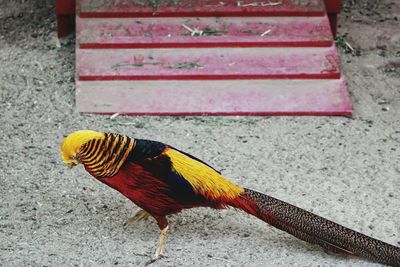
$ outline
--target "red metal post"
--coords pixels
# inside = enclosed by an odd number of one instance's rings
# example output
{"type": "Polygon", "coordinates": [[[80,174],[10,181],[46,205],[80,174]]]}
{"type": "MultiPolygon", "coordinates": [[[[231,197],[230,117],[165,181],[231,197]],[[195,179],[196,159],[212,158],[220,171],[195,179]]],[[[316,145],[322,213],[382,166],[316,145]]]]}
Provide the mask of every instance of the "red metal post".
{"type": "Polygon", "coordinates": [[[57,0],[56,3],[57,25],[58,38],[62,38],[73,32],[75,21],[75,0],[57,0]]]}
{"type": "Polygon", "coordinates": [[[338,15],[340,11],[341,4],[341,0],[324,0],[326,8],[330,22],[332,31],[334,37],[336,37],[337,29],[338,15]]]}

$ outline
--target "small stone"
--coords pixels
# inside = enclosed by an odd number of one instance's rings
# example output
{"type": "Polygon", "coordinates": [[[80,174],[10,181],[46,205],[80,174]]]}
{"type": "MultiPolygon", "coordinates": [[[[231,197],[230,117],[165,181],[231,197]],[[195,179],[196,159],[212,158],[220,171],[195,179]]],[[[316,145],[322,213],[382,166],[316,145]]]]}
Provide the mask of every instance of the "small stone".
{"type": "Polygon", "coordinates": [[[389,101],[384,99],[380,99],[378,102],[379,105],[383,105],[391,103],[389,101]]]}

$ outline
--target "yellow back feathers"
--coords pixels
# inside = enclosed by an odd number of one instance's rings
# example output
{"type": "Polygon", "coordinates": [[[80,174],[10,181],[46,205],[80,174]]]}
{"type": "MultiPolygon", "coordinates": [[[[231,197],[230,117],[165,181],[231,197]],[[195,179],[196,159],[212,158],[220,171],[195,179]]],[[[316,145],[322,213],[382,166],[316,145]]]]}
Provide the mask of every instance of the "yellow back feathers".
{"type": "Polygon", "coordinates": [[[72,163],[77,164],[76,155],[79,150],[82,146],[83,145],[91,140],[96,139],[103,139],[105,138],[105,134],[101,132],[99,132],[88,130],[81,130],[73,133],[67,136],[63,141],[60,148],[61,150],[61,155],[63,160],[66,164],[70,164],[72,163]]]}
{"type": "Polygon", "coordinates": [[[202,163],[194,160],[174,149],[169,149],[164,153],[169,156],[172,163],[172,166],[175,170],[178,173],[191,184],[195,191],[196,191],[210,200],[219,200],[224,199],[229,200],[235,198],[242,193],[243,193],[244,189],[237,185],[231,182],[211,168],[202,163]]]}

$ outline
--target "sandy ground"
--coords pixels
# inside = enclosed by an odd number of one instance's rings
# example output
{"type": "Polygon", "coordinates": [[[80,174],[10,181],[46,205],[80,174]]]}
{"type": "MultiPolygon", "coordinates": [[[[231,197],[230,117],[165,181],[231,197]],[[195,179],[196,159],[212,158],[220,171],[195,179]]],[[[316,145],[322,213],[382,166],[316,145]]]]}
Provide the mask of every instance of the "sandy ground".
{"type": "MultiPolygon", "coordinates": [[[[14,9],[0,16],[0,174],[0,261],[2,266],[144,266],[153,252],[159,233],[157,225],[151,219],[125,229],[122,225],[137,208],[122,196],[93,179],[80,167],[71,171],[60,161],[59,144],[63,137],[72,131],[86,128],[117,132],[137,137],[159,140],[187,151],[209,162],[232,180],[246,187],[264,192],[374,237],[400,246],[400,39],[399,23],[400,15],[400,1],[380,1],[346,1],[342,15],[339,44],[342,48],[341,56],[355,109],[353,118],[334,117],[116,117],[79,115],[74,110],[74,37],[66,39],[59,48],[55,36],[55,18],[51,4],[33,14],[29,8],[14,9]],[[348,42],[354,50],[347,54],[344,49],[351,50],[344,41],[348,42]]],[[[317,247],[304,243],[253,218],[233,210],[216,211],[209,209],[193,209],[170,217],[171,229],[167,245],[168,257],[152,265],[155,266],[379,266],[368,261],[327,254],[317,247]]]]}

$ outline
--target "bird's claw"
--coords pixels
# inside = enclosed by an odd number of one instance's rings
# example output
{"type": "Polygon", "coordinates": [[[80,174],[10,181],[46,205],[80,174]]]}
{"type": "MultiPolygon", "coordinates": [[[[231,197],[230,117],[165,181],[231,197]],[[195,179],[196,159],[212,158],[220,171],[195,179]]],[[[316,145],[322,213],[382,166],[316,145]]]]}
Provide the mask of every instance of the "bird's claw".
{"type": "Polygon", "coordinates": [[[146,265],[148,265],[153,263],[163,258],[167,258],[168,256],[162,253],[163,254],[158,254],[156,253],[146,265]]]}
{"type": "Polygon", "coordinates": [[[134,216],[130,218],[125,222],[123,226],[126,227],[129,225],[135,224],[136,223],[142,220],[147,219],[150,215],[149,213],[143,210],[139,210],[134,216]]]}
{"type": "Polygon", "coordinates": [[[164,253],[157,254],[157,252],[152,258],[153,261],[156,261],[162,258],[167,258],[168,256],[164,253]]]}

